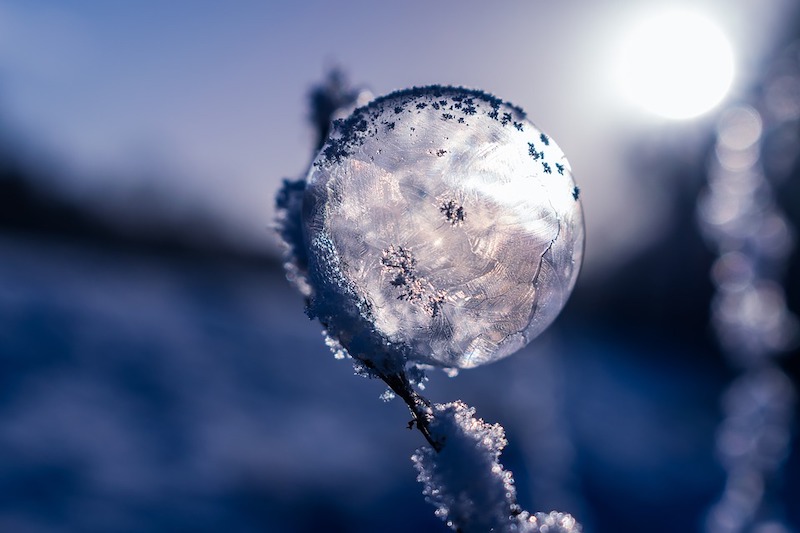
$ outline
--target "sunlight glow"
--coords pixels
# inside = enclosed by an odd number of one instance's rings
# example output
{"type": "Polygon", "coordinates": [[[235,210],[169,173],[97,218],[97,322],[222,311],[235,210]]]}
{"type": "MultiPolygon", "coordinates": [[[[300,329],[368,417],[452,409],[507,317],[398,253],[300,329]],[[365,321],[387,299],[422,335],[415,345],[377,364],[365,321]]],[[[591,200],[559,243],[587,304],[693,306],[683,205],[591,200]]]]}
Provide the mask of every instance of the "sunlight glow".
{"type": "Polygon", "coordinates": [[[653,113],[670,119],[685,119],[695,117],[712,109],[723,99],[733,81],[734,67],[733,55],[728,40],[713,22],[695,13],[688,11],[670,11],[653,15],[636,25],[623,43],[617,79],[621,83],[623,91],[630,100],[653,113]]]}

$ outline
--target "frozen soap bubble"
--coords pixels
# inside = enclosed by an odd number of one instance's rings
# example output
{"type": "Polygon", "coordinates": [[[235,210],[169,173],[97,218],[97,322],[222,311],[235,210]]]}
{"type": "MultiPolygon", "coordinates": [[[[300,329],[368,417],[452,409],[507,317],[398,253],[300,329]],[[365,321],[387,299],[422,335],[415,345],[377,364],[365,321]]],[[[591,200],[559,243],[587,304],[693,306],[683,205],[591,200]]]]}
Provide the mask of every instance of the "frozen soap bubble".
{"type": "Polygon", "coordinates": [[[302,228],[310,314],[319,318],[329,333],[354,357],[381,371],[395,370],[408,362],[466,369],[500,359],[525,346],[555,319],[573,289],[582,259],[584,232],[579,193],[562,150],[528,120],[522,110],[485,93],[454,87],[426,87],[400,91],[377,99],[336,123],[310,170],[302,203],[302,228]]]}

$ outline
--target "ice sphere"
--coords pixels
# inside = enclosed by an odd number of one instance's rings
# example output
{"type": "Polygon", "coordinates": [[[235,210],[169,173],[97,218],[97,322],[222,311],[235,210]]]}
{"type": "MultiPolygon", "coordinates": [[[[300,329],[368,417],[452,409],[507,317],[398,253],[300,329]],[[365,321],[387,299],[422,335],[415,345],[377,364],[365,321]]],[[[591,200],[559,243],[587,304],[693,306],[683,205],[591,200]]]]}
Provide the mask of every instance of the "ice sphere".
{"type": "Polygon", "coordinates": [[[584,229],[578,190],[565,157],[554,141],[527,119],[523,110],[483,92],[460,88],[435,86],[398,91],[375,100],[334,124],[331,134],[311,166],[302,203],[302,228],[307,254],[307,275],[311,290],[308,312],[319,318],[327,330],[353,356],[378,369],[395,369],[408,362],[466,369],[497,360],[525,346],[555,319],[573,289],[582,260],[584,229]]]}

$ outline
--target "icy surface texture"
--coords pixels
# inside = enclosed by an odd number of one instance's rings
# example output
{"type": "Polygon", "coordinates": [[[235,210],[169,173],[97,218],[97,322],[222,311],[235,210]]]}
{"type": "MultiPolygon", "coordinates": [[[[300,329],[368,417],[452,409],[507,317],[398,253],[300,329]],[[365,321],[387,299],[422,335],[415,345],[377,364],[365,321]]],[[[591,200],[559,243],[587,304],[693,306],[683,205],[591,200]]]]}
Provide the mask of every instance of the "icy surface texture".
{"type": "Polygon", "coordinates": [[[419,449],[412,459],[419,473],[418,479],[424,486],[423,492],[428,500],[437,507],[436,514],[455,530],[470,531],[490,531],[500,525],[509,523],[512,512],[512,499],[515,492],[511,473],[504,470],[498,461],[500,453],[507,443],[502,426],[488,424],[474,417],[474,410],[461,401],[444,404],[436,404],[430,430],[435,439],[444,445],[439,453],[429,446],[419,449]]]}
{"type": "Polygon", "coordinates": [[[538,513],[534,515],[521,511],[516,503],[516,493],[511,472],[504,470],[499,461],[500,453],[507,443],[503,428],[498,424],[491,425],[474,416],[475,411],[461,401],[434,405],[430,432],[441,445],[439,453],[429,446],[421,447],[412,457],[427,500],[437,508],[436,515],[444,520],[451,529],[465,533],[474,532],[541,532],[562,533],[580,532],[580,527],[570,515],[561,513],[538,513]]]}
{"type": "Polygon", "coordinates": [[[512,525],[511,531],[517,531],[527,533],[581,533],[582,529],[580,525],[570,514],[553,511],[549,513],[537,513],[532,516],[524,513],[518,517],[519,525],[515,530],[512,525]]]}
{"type": "Polygon", "coordinates": [[[302,202],[306,184],[304,180],[284,180],[283,185],[277,196],[276,203],[277,229],[286,248],[284,267],[288,279],[307,299],[312,293],[312,288],[308,285],[307,274],[307,264],[308,260],[302,234],[301,222],[302,202]]]}
{"type": "Polygon", "coordinates": [[[556,143],[527,120],[523,111],[482,92],[448,87],[428,87],[395,92],[354,111],[347,119],[338,121],[310,169],[302,203],[303,240],[308,252],[309,309],[350,354],[384,371],[394,371],[409,361],[448,367],[469,368],[505,357],[527,344],[554,320],[572,291],[581,263],[584,234],[579,194],[566,159],[556,143]]]}

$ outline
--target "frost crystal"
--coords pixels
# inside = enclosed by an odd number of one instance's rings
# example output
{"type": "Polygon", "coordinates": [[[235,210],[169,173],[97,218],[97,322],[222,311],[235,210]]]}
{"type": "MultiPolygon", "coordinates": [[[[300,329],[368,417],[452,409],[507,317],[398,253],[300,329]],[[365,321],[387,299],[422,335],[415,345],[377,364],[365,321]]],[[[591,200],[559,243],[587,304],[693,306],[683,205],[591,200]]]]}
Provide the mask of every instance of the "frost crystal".
{"type": "Polygon", "coordinates": [[[285,252],[286,260],[284,264],[288,279],[306,298],[312,294],[312,290],[308,283],[307,276],[307,252],[303,240],[301,222],[302,203],[306,185],[304,180],[293,181],[285,180],[276,198],[277,228],[286,249],[285,252]]]}
{"type": "Polygon", "coordinates": [[[435,404],[430,430],[433,438],[442,444],[442,449],[438,453],[432,448],[427,446],[419,449],[412,459],[419,474],[417,479],[425,486],[423,492],[428,500],[437,508],[436,515],[445,520],[451,528],[466,532],[488,532],[502,524],[508,524],[514,510],[513,502],[515,493],[511,473],[504,470],[498,461],[500,453],[507,443],[502,426],[488,424],[474,417],[474,409],[457,400],[447,404],[435,404]]]}
{"type": "MultiPolygon", "coordinates": [[[[408,362],[466,369],[510,355],[543,331],[562,309],[574,285],[581,263],[584,233],[580,204],[568,162],[554,141],[529,122],[521,110],[485,93],[448,86],[405,90],[378,99],[336,123],[311,168],[302,200],[303,254],[291,247],[301,266],[289,271],[297,279],[307,274],[310,315],[317,317],[349,354],[382,372],[395,372],[408,362]]],[[[293,226],[283,237],[297,238],[293,226]]]]}
{"type": "Polygon", "coordinates": [[[507,443],[503,428],[498,424],[491,425],[474,416],[475,410],[460,401],[433,405],[433,414],[429,428],[432,436],[442,446],[439,452],[428,446],[418,449],[412,460],[418,472],[418,480],[424,485],[423,494],[437,509],[435,514],[444,520],[454,530],[462,532],[577,533],[581,531],[580,525],[569,514],[554,512],[531,515],[516,504],[516,494],[512,474],[504,469],[499,462],[500,453],[507,443]]]}
{"type": "Polygon", "coordinates": [[[517,531],[521,533],[581,533],[582,529],[580,525],[570,514],[553,511],[550,513],[537,513],[532,516],[525,512],[518,517],[519,524],[516,528],[512,527],[509,531],[517,531]]]}

